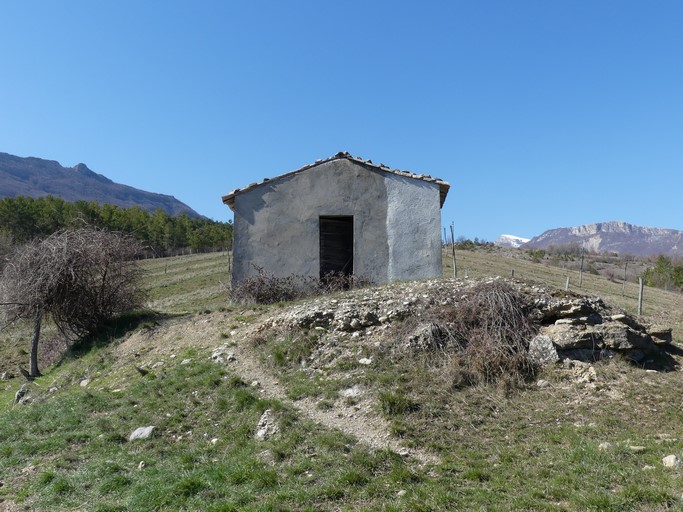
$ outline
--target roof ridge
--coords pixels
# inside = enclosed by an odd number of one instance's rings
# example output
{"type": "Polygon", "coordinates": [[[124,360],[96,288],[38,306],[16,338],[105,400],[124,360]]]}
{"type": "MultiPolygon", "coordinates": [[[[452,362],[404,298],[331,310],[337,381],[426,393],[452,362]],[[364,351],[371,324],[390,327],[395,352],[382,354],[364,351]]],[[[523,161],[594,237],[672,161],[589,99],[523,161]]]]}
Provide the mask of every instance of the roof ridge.
{"type": "Polygon", "coordinates": [[[378,169],[382,171],[401,176],[438,184],[440,188],[440,205],[442,206],[444,202],[450,186],[448,182],[427,174],[418,174],[398,169],[393,169],[387,166],[382,163],[378,164],[373,163],[372,160],[366,160],[357,156],[353,156],[348,152],[341,151],[330,157],[323,159],[319,159],[312,163],[303,166],[297,169],[277,176],[273,178],[265,178],[260,182],[254,182],[243,188],[236,188],[226,195],[222,197],[222,202],[234,210],[234,200],[235,194],[250,190],[273,180],[293,175],[304,171],[322,164],[341,159],[346,159],[360,164],[378,169]]]}

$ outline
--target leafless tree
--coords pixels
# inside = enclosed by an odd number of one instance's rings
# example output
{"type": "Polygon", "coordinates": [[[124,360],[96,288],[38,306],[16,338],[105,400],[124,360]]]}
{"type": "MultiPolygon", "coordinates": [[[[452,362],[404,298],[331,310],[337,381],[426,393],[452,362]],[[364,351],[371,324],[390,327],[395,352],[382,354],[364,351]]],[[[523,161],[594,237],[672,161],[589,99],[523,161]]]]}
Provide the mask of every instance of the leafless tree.
{"type": "Polygon", "coordinates": [[[104,323],[118,314],[140,307],[145,299],[139,286],[140,270],[135,258],[141,247],[137,240],[129,236],[92,228],[81,229],[60,231],[43,240],[36,240],[18,248],[11,254],[4,268],[1,289],[5,320],[10,323],[22,318],[33,318],[34,326],[30,356],[30,368],[27,377],[34,378],[40,375],[38,364],[38,349],[42,319],[48,314],[62,333],[69,339],[76,339],[96,332],[104,323]]]}

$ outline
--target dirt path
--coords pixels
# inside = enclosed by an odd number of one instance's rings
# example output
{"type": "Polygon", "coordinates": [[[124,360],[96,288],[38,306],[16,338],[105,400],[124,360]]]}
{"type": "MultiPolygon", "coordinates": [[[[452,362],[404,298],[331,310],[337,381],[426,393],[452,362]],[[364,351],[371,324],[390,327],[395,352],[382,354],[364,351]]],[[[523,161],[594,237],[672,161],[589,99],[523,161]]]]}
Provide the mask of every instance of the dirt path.
{"type": "Polygon", "coordinates": [[[229,368],[235,372],[247,383],[257,381],[261,392],[268,397],[277,399],[295,408],[318,424],[331,429],[336,429],[352,436],[373,449],[388,449],[408,458],[412,458],[421,464],[438,463],[438,458],[434,455],[422,450],[402,446],[399,441],[391,437],[389,423],[374,412],[371,398],[361,395],[353,406],[346,405],[341,401],[337,401],[332,409],[319,409],[317,399],[306,398],[294,401],[286,397],[286,390],[276,377],[264,369],[246,340],[242,339],[235,345],[225,349],[226,353],[234,355],[234,360],[228,361],[229,368]]]}
{"type": "Polygon", "coordinates": [[[438,463],[438,457],[426,451],[402,446],[400,442],[391,436],[389,423],[373,410],[373,399],[368,393],[361,391],[354,399],[355,405],[348,405],[342,400],[337,400],[332,408],[323,410],[318,407],[318,400],[309,398],[294,401],[287,397],[285,386],[263,366],[249,340],[252,329],[248,326],[230,330],[235,322],[235,313],[214,313],[207,315],[199,315],[163,320],[152,329],[139,331],[133,334],[116,349],[120,367],[127,367],[134,371],[131,364],[152,366],[156,361],[165,361],[169,365],[171,356],[191,347],[202,348],[221,355],[215,358],[247,383],[258,382],[259,391],[266,397],[276,399],[299,410],[304,416],[327,428],[336,429],[352,436],[373,449],[389,449],[421,464],[438,463]]]}

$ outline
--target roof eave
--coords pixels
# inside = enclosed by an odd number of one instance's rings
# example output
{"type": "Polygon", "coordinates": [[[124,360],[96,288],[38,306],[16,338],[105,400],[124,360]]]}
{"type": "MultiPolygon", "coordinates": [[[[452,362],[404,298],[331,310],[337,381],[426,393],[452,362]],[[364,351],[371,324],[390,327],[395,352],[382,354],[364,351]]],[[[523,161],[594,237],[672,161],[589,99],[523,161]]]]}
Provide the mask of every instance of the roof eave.
{"type": "Polygon", "coordinates": [[[267,182],[294,175],[320,165],[334,160],[343,159],[349,160],[364,166],[370,167],[392,174],[437,183],[440,190],[440,206],[442,208],[451,185],[447,182],[427,175],[420,175],[413,173],[390,168],[382,164],[375,164],[370,160],[365,160],[361,158],[355,157],[346,152],[341,152],[329,158],[318,160],[312,164],[308,164],[298,169],[270,179],[266,178],[260,183],[253,183],[242,189],[236,189],[222,197],[222,202],[228,206],[234,211],[236,193],[244,192],[265,184],[267,182]]]}

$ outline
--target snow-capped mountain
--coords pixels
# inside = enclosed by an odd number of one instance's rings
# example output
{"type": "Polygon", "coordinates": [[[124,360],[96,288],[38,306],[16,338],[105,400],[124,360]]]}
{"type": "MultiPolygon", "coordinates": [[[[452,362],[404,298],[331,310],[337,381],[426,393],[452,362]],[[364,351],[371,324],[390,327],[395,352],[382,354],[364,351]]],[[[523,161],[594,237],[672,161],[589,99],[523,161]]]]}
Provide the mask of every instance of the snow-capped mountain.
{"type": "Polygon", "coordinates": [[[530,241],[530,239],[520,237],[512,235],[502,234],[493,244],[500,247],[506,247],[519,248],[524,244],[530,241]]]}

